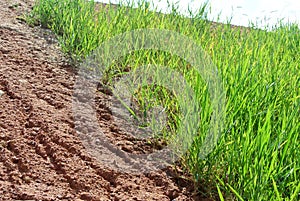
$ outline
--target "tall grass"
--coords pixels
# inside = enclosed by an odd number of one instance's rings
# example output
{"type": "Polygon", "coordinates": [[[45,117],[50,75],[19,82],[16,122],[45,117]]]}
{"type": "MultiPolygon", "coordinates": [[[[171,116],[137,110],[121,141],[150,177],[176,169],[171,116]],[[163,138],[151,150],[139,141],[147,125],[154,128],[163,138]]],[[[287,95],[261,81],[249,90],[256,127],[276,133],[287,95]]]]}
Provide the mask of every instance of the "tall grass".
{"type": "MultiPolygon", "coordinates": [[[[206,194],[219,195],[220,199],[235,200],[300,200],[300,80],[300,29],[296,24],[280,25],[270,32],[257,29],[234,27],[229,24],[220,25],[211,23],[206,19],[205,7],[201,8],[197,14],[188,19],[179,15],[175,6],[171,14],[165,15],[149,11],[147,3],[141,1],[139,7],[134,9],[129,5],[121,7],[111,6],[97,6],[93,1],[77,0],[38,0],[31,14],[31,20],[54,31],[57,35],[64,51],[74,57],[79,58],[84,58],[104,41],[118,34],[135,29],[146,28],[153,28],[173,30],[189,37],[196,42],[209,54],[221,73],[226,92],[226,125],[218,144],[213,151],[204,159],[199,158],[199,153],[208,125],[211,113],[208,93],[205,83],[193,71],[191,66],[184,60],[164,52],[145,50],[128,55],[116,62],[115,66],[121,73],[128,65],[132,68],[139,65],[153,63],[170,67],[181,72],[195,91],[198,103],[201,107],[199,134],[187,154],[182,160],[182,164],[193,176],[195,183],[206,187],[206,194]]],[[[170,126],[178,124],[176,117],[176,103],[172,100],[163,102],[169,109],[169,115],[173,117],[170,126]]],[[[150,94],[142,92],[144,98],[150,94]]],[[[163,92],[166,98],[168,92],[163,92]]]]}

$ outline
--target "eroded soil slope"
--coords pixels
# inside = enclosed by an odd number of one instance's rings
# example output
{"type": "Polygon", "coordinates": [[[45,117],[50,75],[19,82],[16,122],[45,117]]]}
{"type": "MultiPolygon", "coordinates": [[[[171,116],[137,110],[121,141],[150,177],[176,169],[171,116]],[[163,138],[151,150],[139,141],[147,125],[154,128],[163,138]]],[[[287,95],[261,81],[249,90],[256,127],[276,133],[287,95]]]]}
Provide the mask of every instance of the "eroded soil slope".
{"type": "MultiPolygon", "coordinates": [[[[0,124],[0,200],[161,200],[205,200],[193,195],[192,184],[181,179],[175,174],[171,167],[165,170],[144,175],[119,173],[109,169],[88,154],[76,133],[74,126],[71,107],[73,87],[76,71],[68,63],[60,51],[56,41],[49,31],[36,27],[32,28],[17,18],[25,12],[29,11],[33,3],[31,0],[0,0],[0,124]]],[[[111,126],[106,115],[98,121],[104,126],[111,126]]],[[[119,142],[123,142],[119,134],[114,134],[114,129],[107,129],[111,137],[116,136],[119,142]]],[[[134,145],[126,148],[134,150],[134,145]]],[[[104,112],[103,108],[98,110],[104,112]]]]}

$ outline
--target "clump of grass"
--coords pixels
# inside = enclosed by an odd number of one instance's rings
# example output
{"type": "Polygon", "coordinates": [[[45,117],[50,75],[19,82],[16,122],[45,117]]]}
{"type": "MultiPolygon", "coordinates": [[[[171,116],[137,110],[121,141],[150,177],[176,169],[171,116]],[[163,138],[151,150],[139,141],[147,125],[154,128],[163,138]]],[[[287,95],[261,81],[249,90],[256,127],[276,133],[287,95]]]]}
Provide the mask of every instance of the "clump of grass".
{"type": "MultiPolygon", "coordinates": [[[[199,134],[186,156],[182,159],[183,165],[193,176],[196,183],[206,182],[206,187],[209,194],[219,195],[220,199],[247,200],[300,200],[300,194],[300,91],[300,51],[299,26],[294,24],[285,25],[281,24],[275,29],[271,31],[230,26],[230,24],[214,25],[205,18],[205,8],[201,8],[197,14],[188,19],[179,15],[175,6],[171,15],[165,15],[150,11],[147,4],[141,1],[138,8],[133,9],[131,5],[121,7],[111,6],[97,6],[93,1],[77,0],[38,0],[31,14],[33,21],[54,31],[58,36],[64,51],[76,57],[84,58],[104,41],[118,34],[135,29],[148,28],[168,29],[176,31],[189,37],[199,44],[209,54],[221,73],[227,97],[226,112],[226,124],[217,146],[204,160],[199,157],[200,149],[207,131],[211,112],[209,97],[206,85],[201,78],[193,72],[192,66],[182,59],[164,52],[145,50],[136,52],[119,59],[111,69],[119,69],[122,74],[128,66],[132,69],[140,65],[152,63],[170,67],[181,72],[195,92],[197,98],[197,102],[201,107],[199,127],[199,134]]],[[[171,100],[163,103],[169,108],[175,126],[177,112],[172,113],[175,103],[171,100]]],[[[150,93],[139,94],[146,98],[150,93]]],[[[162,97],[161,92],[157,92],[158,97],[162,97]]]]}

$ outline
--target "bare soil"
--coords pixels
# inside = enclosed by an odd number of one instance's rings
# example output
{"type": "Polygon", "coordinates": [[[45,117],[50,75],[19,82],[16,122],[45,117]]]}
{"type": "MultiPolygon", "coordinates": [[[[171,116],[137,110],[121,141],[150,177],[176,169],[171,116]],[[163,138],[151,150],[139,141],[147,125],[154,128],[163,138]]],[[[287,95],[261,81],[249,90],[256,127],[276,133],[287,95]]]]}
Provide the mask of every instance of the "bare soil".
{"type": "MultiPolygon", "coordinates": [[[[146,174],[132,174],[117,172],[108,168],[87,152],[74,128],[74,122],[72,114],[72,97],[76,71],[61,52],[56,39],[50,31],[39,27],[30,27],[18,17],[31,10],[34,0],[0,0],[0,7],[0,200],[160,200],[210,200],[201,197],[194,189],[193,185],[188,176],[183,174],[179,167],[168,167],[163,170],[146,174]]],[[[142,153],[150,150],[154,147],[147,147],[143,141],[137,142],[128,137],[119,129],[115,129],[110,112],[99,104],[98,111],[99,123],[103,127],[109,139],[123,150],[136,153],[142,153]]],[[[99,93],[97,99],[105,98],[99,93]]]]}

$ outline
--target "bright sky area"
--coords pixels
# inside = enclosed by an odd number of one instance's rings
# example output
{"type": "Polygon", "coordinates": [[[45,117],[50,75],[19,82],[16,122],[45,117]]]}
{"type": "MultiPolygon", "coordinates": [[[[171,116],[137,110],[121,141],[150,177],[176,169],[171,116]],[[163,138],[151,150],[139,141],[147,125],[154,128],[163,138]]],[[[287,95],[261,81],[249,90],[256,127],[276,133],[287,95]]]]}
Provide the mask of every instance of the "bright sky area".
{"type": "MultiPolygon", "coordinates": [[[[231,24],[246,26],[248,26],[250,21],[257,25],[257,27],[262,28],[268,25],[272,26],[276,24],[280,20],[286,23],[289,22],[294,22],[300,25],[300,0],[222,0],[209,0],[208,1],[210,8],[211,12],[209,15],[209,19],[214,21],[225,22],[231,19],[231,24]],[[218,15],[221,14],[218,20],[218,15]]],[[[188,10],[188,6],[193,10],[191,11],[196,11],[201,5],[207,1],[205,0],[146,0],[153,3],[152,6],[157,7],[158,10],[165,13],[169,13],[167,9],[168,2],[173,3],[177,3],[181,14],[186,15],[188,10]]],[[[121,0],[95,0],[97,1],[107,3],[117,3],[121,0]]],[[[128,0],[131,2],[136,2],[139,0],[128,0]]]]}

